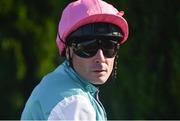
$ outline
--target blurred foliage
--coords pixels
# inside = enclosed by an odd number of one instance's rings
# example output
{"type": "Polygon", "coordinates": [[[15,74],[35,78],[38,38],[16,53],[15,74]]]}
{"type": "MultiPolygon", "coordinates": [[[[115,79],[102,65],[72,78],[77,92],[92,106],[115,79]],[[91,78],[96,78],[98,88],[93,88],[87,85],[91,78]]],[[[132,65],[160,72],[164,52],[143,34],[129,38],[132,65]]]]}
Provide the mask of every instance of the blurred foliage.
{"type": "MultiPolygon", "coordinates": [[[[180,119],[180,40],[180,13],[178,0],[153,0],[149,1],[137,0],[122,0],[118,1],[112,0],[105,0],[121,10],[125,11],[125,17],[128,21],[130,30],[129,40],[123,45],[122,45],[119,51],[118,76],[116,81],[103,85],[101,91],[101,99],[107,112],[109,119],[180,119]]],[[[71,1],[63,0],[37,0],[26,1],[24,0],[0,0],[0,82],[1,80],[0,89],[1,98],[0,103],[0,119],[19,119],[24,105],[32,90],[39,82],[43,76],[54,69],[64,59],[59,56],[55,41],[57,31],[57,27],[62,10],[71,1]]]]}

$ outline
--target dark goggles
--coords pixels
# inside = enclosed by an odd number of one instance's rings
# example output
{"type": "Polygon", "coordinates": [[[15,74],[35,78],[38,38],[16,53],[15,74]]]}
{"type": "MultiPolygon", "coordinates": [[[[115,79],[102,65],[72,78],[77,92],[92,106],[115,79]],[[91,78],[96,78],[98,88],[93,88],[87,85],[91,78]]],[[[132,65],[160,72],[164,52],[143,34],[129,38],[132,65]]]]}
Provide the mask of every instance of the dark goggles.
{"type": "Polygon", "coordinates": [[[107,58],[113,58],[117,53],[119,46],[119,42],[118,44],[119,38],[118,39],[113,38],[109,38],[105,37],[107,38],[93,38],[89,39],[87,38],[83,38],[85,39],[84,41],[82,40],[78,42],[76,41],[77,42],[72,42],[70,46],[72,47],[75,54],[80,57],[85,58],[89,58],[95,56],[98,50],[101,49],[103,51],[103,55],[107,58]]]}

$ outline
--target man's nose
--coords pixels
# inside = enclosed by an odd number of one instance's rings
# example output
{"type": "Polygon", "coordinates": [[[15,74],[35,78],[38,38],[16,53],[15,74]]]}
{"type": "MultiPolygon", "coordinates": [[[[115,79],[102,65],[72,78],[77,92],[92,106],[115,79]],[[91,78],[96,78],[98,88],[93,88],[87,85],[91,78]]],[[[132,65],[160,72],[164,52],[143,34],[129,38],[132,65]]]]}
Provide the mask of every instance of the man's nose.
{"type": "Polygon", "coordinates": [[[95,61],[96,63],[100,63],[105,61],[105,57],[103,53],[102,49],[99,49],[96,54],[95,57],[95,61]]]}

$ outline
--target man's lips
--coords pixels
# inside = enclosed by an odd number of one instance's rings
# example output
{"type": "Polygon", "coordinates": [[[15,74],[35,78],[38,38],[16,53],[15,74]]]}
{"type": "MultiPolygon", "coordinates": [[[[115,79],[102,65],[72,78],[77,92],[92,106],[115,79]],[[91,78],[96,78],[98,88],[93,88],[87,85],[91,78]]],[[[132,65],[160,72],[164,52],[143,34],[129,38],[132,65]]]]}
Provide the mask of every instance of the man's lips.
{"type": "Polygon", "coordinates": [[[99,73],[103,72],[107,72],[107,70],[105,66],[101,65],[97,65],[92,68],[92,72],[99,73]]]}
{"type": "Polygon", "coordinates": [[[99,73],[100,72],[106,72],[106,70],[94,70],[93,72],[99,73]]]}

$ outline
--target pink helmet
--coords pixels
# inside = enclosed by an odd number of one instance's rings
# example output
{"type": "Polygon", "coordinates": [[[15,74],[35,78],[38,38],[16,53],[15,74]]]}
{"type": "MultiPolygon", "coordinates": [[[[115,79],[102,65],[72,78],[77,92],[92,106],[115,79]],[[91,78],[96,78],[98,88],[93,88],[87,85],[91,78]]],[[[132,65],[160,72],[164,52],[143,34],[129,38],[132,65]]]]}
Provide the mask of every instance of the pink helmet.
{"type": "Polygon", "coordinates": [[[90,23],[103,22],[111,23],[117,25],[122,30],[124,37],[123,35],[123,39],[121,39],[120,44],[124,43],[127,40],[128,36],[128,24],[126,20],[122,17],[124,13],[123,11],[119,11],[111,5],[101,0],[77,0],[77,1],[70,3],[64,10],[62,14],[61,19],[59,23],[58,30],[58,34],[56,40],[56,42],[58,46],[60,54],[63,55],[65,54],[65,50],[64,52],[66,46],[65,43],[67,37],[70,33],[74,31],[78,28],[82,26],[90,23]]]}

